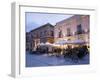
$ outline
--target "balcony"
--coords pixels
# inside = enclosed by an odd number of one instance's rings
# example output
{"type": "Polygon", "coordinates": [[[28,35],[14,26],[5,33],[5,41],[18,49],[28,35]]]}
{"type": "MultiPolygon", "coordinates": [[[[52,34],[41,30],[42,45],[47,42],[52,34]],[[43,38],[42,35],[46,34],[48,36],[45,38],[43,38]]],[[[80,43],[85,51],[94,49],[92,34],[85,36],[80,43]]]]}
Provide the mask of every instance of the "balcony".
{"type": "Polygon", "coordinates": [[[77,31],[76,30],[75,35],[83,34],[87,33],[83,30],[79,30],[81,31],[77,31]]]}

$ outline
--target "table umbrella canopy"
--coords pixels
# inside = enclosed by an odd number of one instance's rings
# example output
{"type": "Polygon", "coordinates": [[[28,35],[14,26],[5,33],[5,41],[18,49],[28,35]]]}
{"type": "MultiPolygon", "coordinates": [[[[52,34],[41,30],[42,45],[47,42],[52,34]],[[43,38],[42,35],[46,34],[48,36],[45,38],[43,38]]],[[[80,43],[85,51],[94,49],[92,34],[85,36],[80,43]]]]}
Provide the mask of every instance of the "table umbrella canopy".
{"type": "Polygon", "coordinates": [[[75,40],[70,42],[73,44],[82,44],[86,42],[83,40],[75,40]]]}
{"type": "Polygon", "coordinates": [[[69,41],[65,40],[61,40],[55,43],[56,44],[62,45],[67,44],[82,44],[86,42],[83,40],[77,40],[69,41]]]}
{"type": "Polygon", "coordinates": [[[50,46],[54,45],[48,42],[44,43],[41,43],[38,45],[43,46],[50,46]]]}
{"type": "Polygon", "coordinates": [[[41,46],[46,45],[43,43],[38,44],[41,46]]]}
{"type": "Polygon", "coordinates": [[[62,45],[67,43],[67,40],[61,40],[55,43],[56,44],[62,45]]]}

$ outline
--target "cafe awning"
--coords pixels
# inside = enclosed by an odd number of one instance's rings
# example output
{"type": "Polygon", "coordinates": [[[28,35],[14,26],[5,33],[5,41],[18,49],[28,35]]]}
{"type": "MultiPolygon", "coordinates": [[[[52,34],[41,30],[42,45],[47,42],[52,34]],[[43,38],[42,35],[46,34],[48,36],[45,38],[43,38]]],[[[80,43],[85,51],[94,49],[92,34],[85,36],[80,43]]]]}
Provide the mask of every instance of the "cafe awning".
{"type": "Polygon", "coordinates": [[[56,44],[62,45],[67,44],[82,44],[86,42],[83,40],[75,40],[71,41],[73,40],[69,41],[65,40],[61,40],[55,43],[56,44]]]}

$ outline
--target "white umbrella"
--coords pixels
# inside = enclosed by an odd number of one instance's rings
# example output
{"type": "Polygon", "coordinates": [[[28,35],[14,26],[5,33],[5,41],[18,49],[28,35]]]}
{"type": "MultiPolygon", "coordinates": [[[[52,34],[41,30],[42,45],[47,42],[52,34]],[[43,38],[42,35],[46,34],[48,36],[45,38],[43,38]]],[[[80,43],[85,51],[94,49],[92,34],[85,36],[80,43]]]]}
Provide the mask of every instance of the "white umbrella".
{"type": "Polygon", "coordinates": [[[52,43],[47,42],[44,44],[49,45],[52,43]]]}
{"type": "Polygon", "coordinates": [[[61,40],[55,43],[56,44],[62,45],[68,42],[65,40],[61,40]]]}
{"type": "Polygon", "coordinates": [[[46,45],[43,43],[38,44],[41,46],[46,45]]]}
{"type": "Polygon", "coordinates": [[[71,42],[73,43],[71,44],[82,44],[86,42],[83,40],[75,40],[71,42]]]}
{"type": "Polygon", "coordinates": [[[81,44],[86,42],[83,40],[77,40],[69,41],[65,40],[61,40],[55,43],[56,44],[62,45],[67,44],[81,44]]]}

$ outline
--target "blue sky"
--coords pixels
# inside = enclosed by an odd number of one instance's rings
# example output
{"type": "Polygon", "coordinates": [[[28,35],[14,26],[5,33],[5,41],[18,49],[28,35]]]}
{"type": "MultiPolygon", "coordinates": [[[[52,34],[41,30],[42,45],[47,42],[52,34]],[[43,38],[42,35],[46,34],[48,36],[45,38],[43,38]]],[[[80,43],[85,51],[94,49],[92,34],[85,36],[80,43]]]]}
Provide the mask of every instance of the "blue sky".
{"type": "Polygon", "coordinates": [[[25,21],[26,25],[25,23],[26,31],[27,32],[31,31],[31,30],[41,26],[42,25],[47,24],[45,23],[49,23],[53,25],[54,25],[58,22],[62,20],[66,19],[74,15],[69,15],[65,14],[67,15],[63,14],[55,14],[41,13],[36,13],[29,12],[25,13],[25,21]]]}

